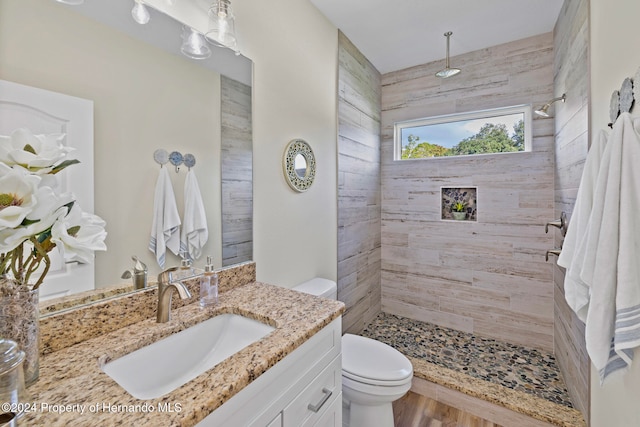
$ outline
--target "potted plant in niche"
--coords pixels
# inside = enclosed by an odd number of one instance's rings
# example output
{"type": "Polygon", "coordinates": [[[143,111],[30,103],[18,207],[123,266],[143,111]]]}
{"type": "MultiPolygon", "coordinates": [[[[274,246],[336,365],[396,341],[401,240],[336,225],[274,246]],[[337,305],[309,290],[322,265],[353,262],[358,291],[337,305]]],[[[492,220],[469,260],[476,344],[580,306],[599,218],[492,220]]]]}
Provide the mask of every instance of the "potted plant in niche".
{"type": "Polygon", "coordinates": [[[452,214],[454,219],[457,220],[465,220],[466,218],[466,204],[465,202],[457,201],[459,202],[455,202],[452,206],[452,214]]]}
{"type": "Polygon", "coordinates": [[[65,261],[93,262],[94,250],[105,250],[105,223],[100,217],[82,211],[71,193],[60,193],[55,175],[67,167],[80,162],[67,155],[74,149],[63,144],[65,134],[35,135],[26,129],[17,129],[9,136],[0,136],[0,336],[16,341],[26,355],[24,366],[26,384],[31,384],[38,378],[39,370],[38,290],[51,266],[49,254],[56,247],[65,261]]]}

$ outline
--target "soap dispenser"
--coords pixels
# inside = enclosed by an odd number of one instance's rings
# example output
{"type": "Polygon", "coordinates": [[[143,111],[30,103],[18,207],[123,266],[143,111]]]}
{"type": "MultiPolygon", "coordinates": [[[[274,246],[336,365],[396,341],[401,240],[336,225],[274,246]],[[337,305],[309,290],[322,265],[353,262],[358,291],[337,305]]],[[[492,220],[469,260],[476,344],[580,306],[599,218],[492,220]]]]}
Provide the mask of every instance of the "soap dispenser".
{"type": "Polygon", "coordinates": [[[216,305],[218,302],[218,277],[214,270],[213,261],[211,256],[207,256],[207,262],[204,273],[200,279],[200,307],[208,307],[216,305]]]}

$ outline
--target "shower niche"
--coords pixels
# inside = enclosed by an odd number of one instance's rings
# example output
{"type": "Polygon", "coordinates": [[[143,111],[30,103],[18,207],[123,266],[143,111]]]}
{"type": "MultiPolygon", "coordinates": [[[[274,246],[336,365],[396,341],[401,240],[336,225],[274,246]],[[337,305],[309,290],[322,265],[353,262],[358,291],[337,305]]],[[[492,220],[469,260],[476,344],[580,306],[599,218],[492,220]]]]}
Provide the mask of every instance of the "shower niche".
{"type": "Polygon", "coordinates": [[[477,187],[441,187],[441,220],[464,221],[477,221],[477,187]]]}

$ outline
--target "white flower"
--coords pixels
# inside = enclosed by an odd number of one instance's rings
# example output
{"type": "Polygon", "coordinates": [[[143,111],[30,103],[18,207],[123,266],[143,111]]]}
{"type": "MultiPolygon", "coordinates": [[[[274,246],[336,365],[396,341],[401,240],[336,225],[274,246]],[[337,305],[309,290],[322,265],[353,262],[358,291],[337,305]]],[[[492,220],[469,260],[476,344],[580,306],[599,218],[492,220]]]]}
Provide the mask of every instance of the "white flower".
{"type": "Polygon", "coordinates": [[[24,223],[18,227],[0,229],[0,253],[5,253],[17,248],[20,244],[29,239],[33,236],[37,236],[49,230],[55,222],[67,215],[69,210],[68,206],[73,200],[73,196],[69,193],[58,195],[49,187],[40,187],[35,191],[34,198],[37,202],[31,211],[26,216],[24,223]]]}
{"type": "MultiPolygon", "coordinates": [[[[74,202],[75,198],[72,193],[57,194],[54,189],[48,186],[42,186],[41,184],[36,193],[38,200],[36,205],[26,217],[28,221],[36,221],[45,219],[53,216],[57,216],[56,212],[62,207],[66,206],[74,202]]],[[[47,230],[50,226],[46,227],[37,227],[33,229],[36,234],[47,230]]]]}
{"type": "Polygon", "coordinates": [[[36,193],[40,182],[40,178],[20,170],[14,170],[3,164],[0,164],[0,230],[18,227],[26,217],[35,208],[37,201],[36,193]]]}
{"type": "Polygon", "coordinates": [[[93,250],[107,250],[104,241],[106,237],[105,223],[100,217],[82,212],[71,193],[58,194],[56,174],[79,160],[66,158],[72,148],[63,146],[63,134],[43,135],[34,135],[26,129],[18,129],[9,136],[0,136],[0,274],[8,273],[25,284],[32,284],[31,275],[39,276],[32,288],[37,289],[42,283],[50,265],[49,252],[57,246],[66,260],[90,263],[93,258],[93,250]]]}
{"type": "Polygon", "coordinates": [[[17,165],[27,168],[30,172],[38,174],[45,174],[50,173],[57,164],[67,158],[68,153],[74,150],[72,147],[65,146],[63,142],[65,134],[34,135],[28,129],[17,129],[9,136],[0,136],[0,161],[10,166],[17,165]]]}
{"type": "Polygon", "coordinates": [[[95,215],[83,212],[77,205],[74,205],[68,215],[56,222],[53,226],[51,232],[51,239],[61,250],[66,261],[78,261],[84,263],[89,263],[93,261],[95,250],[106,250],[106,246],[104,242],[107,234],[104,229],[105,223],[101,218],[95,215]]]}

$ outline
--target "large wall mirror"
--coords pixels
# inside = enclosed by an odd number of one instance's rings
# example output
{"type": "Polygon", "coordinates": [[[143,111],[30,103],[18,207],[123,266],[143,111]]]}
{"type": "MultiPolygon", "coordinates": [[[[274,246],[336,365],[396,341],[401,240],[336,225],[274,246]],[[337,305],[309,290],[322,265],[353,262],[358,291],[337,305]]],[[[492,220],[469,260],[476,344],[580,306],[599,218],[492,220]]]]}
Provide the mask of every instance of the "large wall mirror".
{"type": "MultiPolygon", "coordinates": [[[[180,53],[182,24],[155,10],[151,10],[151,21],[146,25],[135,24],[131,17],[132,0],[89,0],[78,6],[67,6],[51,0],[0,0],[0,79],[90,100],[94,107],[94,166],[95,212],[107,222],[107,251],[95,254],[95,288],[130,284],[130,280],[120,278],[123,272],[134,266],[131,257],[135,255],[149,267],[149,277],[152,282],[160,269],[148,247],[152,217],[154,190],[160,167],[153,159],[153,152],[159,148],[193,154],[197,160],[195,168],[208,220],[209,239],[196,266],[204,265],[205,255],[213,255],[217,268],[252,260],[252,222],[251,61],[229,50],[212,46],[212,56],[205,60],[189,59],[180,53]]],[[[180,213],[184,207],[183,190],[187,167],[170,171],[180,213]]],[[[168,253],[165,268],[180,264],[180,258],[168,253]]]]}

